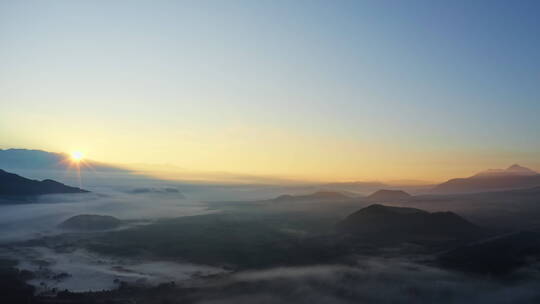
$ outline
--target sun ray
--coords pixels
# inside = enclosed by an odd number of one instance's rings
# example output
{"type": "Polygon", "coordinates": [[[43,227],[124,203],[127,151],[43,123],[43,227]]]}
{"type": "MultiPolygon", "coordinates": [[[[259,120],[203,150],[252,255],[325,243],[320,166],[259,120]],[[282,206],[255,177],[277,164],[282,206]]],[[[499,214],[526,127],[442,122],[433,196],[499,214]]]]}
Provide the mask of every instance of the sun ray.
{"type": "Polygon", "coordinates": [[[73,151],[75,152],[70,153],[71,160],[75,162],[79,162],[83,160],[84,158],[84,154],[82,152],[78,151],[73,151]]]}

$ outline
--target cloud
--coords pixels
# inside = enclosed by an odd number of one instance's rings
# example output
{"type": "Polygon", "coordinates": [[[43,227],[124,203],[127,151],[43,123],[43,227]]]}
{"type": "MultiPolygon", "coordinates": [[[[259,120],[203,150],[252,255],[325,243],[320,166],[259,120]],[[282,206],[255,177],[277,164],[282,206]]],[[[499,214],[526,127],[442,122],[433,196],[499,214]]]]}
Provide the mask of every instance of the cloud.
{"type": "Polygon", "coordinates": [[[197,200],[187,199],[177,193],[159,193],[153,192],[147,193],[129,194],[110,190],[107,192],[79,194],[66,194],[44,195],[37,198],[32,203],[18,204],[6,204],[0,205],[0,242],[28,239],[45,235],[60,233],[56,226],[68,218],[76,215],[83,214],[111,215],[123,220],[154,220],[160,218],[168,218],[210,213],[205,205],[197,200]]]}
{"type": "Polygon", "coordinates": [[[536,303],[540,297],[540,290],[536,287],[539,277],[537,272],[527,269],[529,275],[518,280],[498,280],[491,278],[470,276],[460,273],[448,271],[400,259],[365,258],[355,266],[331,265],[321,265],[306,267],[287,267],[256,271],[249,271],[233,274],[225,287],[214,289],[214,293],[206,290],[198,303],[203,304],[255,303],[310,303],[479,303],[536,303]]]}
{"type": "Polygon", "coordinates": [[[60,290],[67,289],[71,291],[97,291],[117,288],[119,281],[142,285],[155,285],[172,281],[183,282],[191,280],[194,275],[209,275],[226,272],[220,268],[189,263],[181,263],[169,261],[143,261],[128,259],[115,259],[86,251],[82,249],[66,252],[59,252],[43,247],[23,247],[18,249],[17,256],[19,263],[18,268],[33,271],[36,277],[28,282],[39,289],[56,288],[60,290]]]}

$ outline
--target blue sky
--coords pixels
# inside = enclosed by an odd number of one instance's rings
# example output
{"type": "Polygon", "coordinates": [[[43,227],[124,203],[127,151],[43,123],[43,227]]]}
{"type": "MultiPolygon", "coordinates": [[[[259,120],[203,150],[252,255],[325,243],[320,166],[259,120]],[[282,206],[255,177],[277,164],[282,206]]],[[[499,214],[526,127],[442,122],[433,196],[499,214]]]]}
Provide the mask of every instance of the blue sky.
{"type": "Polygon", "coordinates": [[[222,171],[326,179],[385,179],[400,178],[435,179],[518,162],[540,169],[539,116],[540,108],[538,85],[540,78],[540,3],[536,1],[2,1],[0,9],[0,146],[38,148],[55,151],[82,150],[98,160],[128,163],[168,163],[191,170],[222,171]]]}

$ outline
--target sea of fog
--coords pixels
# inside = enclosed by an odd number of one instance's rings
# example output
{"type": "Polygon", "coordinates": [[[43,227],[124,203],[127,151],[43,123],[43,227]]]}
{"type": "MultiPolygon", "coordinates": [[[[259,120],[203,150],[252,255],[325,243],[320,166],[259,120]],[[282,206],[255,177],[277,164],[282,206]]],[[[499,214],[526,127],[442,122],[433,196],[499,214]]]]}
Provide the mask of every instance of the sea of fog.
{"type": "Polygon", "coordinates": [[[0,242],[20,240],[54,234],[62,232],[56,227],[65,220],[75,215],[86,214],[111,215],[123,220],[137,220],[146,221],[161,218],[195,215],[211,212],[202,202],[185,197],[182,193],[157,192],[149,192],[132,194],[112,190],[107,192],[95,193],[44,195],[33,199],[29,202],[21,202],[17,201],[12,204],[0,204],[0,242]]]}
{"type": "Polygon", "coordinates": [[[154,285],[163,282],[188,280],[194,275],[206,275],[224,272],[223,269],[202,265],[164,261],[117,259],[92,253],[80,248],[70,252],[58,252],[50,248],[13,244],[20,241],[25,241],[65,233],[58,225],[72,216],[83,214],[109,215],[128,222],[118,229],[127,229],[134,225],[146,224],[158,219],[207,214],[219,211],[209,208],[205,201],[215,200],[266,198],[280,193],[282,189],[270,189],[247,186],[231,187],[196,185],[189,185],[128,175],[102,174],[85,176],[79,181],[58,172],[26,171],[17,173],[30,178],[39,179],[52,178],[70,185],[80,186],[92,192],[79,194],[56,194],[20,199],[0,198],[0,256],[19,260],[18,268],[36,272],[36,278],[28,282],[42,290],[54,288],[60,290],[66,289],[74,291],[99,290],[117,288],[119,281],[154,285]]]}
{"type": "Polygon", "coordinates": [[[64,194],[44,195],[26,200],[12,200],[0,198],[0,243],[32,238],[59,233],[57,225],[70,217],[81,214],[111,215],[123,220],[138,220],[145,221],[166,218],[204,214],[215,211],[209,210],[206,201],[240,201],[268,199],[284,194],[303,194],[317,190],[310,186],[300,187],[257,185],[222,185],[166,181],[133,174],[97,172],[84,172],[80,178],[69,172],[46,170],[15,170],[13,172],[29,178],[40,180],[50,178],[72,186],[79,186],[92,192],[81,194],[64,194]]]}
{"type": "MultiPolygon", "coordinates": [[[[68,218],[80,214],[110,215],[130,222],[120,229],[126,229],[133,225],[145,224],[161,218],[200,215],[219,211],[208,208],[206,201],[246,200],[267,199],[286,193],[294,193],[291,188],[247,185],[233,187],[210,185],[190,185],[149,179],[101,175],[92,179],[83,176],[82,187],[93,192],[81,194],[45,195],[29,200],[2,201],[0,205],[0,256],[19,259],[18,268],[35,272],[36,277],[29,282],[42,291],[50,289],[80,291],[112,289],[117,287],[120,281],[148,285],[174,281],[185,286],[189,284],[210,284],[202,289],[201,303],[356,303],[360,300],[367,303],[429,303],[538,303],[540,296],[537,285],[540,280],[538,265],[522,269],[517,275],[528,279],[501,280],[458,273],[416,263],[408,259],[387,259],[372,257],[358,257],[358,265],[317,265],[297,267],[285,267],[229,273],[223,268],[164,260],[117,258],[97,254],[80,248],[64,252],[39,245],[12,245],[17,241],[33,239],[63,233],[57,226],[68,218]],[[226,289],[227,283],[235,287],[238,282],[256,287],[256,292],[246,295],[226,289]],[[219,280],[198,280],[206,275],[227,274],[219,280]],[[214,289],[211,284],[224,284],[214,289]]],[[[55,178],[71,185],[76,185],[73,180],[55,178]]],[[[308,193],[314,189],[295,188],[302,193],[308,193]]],[[[28,178],[41,178],[27,173],[28,178]]]]}
{"type": "Polygon", "coordinates": [[[107,290],[117,288],[121,282],[125,282],[145,286],[171,282],[179,283],[188,281],[192,279],[225,272],[223,269],[209,266],[167,261],[148,261],[128,259],[119,259],[96,254],[80,249],[68,253],[56,252],[51,249],[43,247],[27,247],[16,250],[20,261],[18,268],[34,272],[35,277],[27,283],[35,286],[40,292],[53,289],[62,290],[66,289],[74,292],[107,290]]]}
{"type": "Polygon", "coordinates": [[[158,181],[125,180],[111,179],[109,184],[88,182],[82,187],[93,191],[89,193],[44,195],[27,199],[2,199],[0,206],[0,256],[7,258],[16,258],[19,262],[18,268],[34,271],[37,277],[29,282],[40,290],[55,288],[59,290],[82,291],[111,289],[117,287],[119,281],[152,285],[164,282],[189,280],[194,274],[205,275],[223,272],[221,268],[168,261],[150,261],[119,259],[99,255],[80,249],[70,252],[57,252],[49,248],[41,247],[13,246],[14,242],[23,241],[65,233],[58,225],[72,216],[84,214],[110,215],[128,222],[118,229],[127,229],[134,225],[146,224],[157,219],[199,215],[217,211],[209,209],[195,194],[186,195],[173,185],[158,181]]]}

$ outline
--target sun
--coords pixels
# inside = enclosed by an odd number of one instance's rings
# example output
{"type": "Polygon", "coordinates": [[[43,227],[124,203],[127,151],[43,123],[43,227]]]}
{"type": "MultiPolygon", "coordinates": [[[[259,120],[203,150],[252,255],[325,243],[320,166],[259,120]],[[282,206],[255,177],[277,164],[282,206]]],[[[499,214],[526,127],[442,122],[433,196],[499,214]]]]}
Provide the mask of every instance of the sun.
{"type": "Polygon", "coordinates": [[[84,154],[82,152],[78,151],[75,151],[70,154],[70,158],[75,162],[79,162],[84,158],[84,154]]]}

